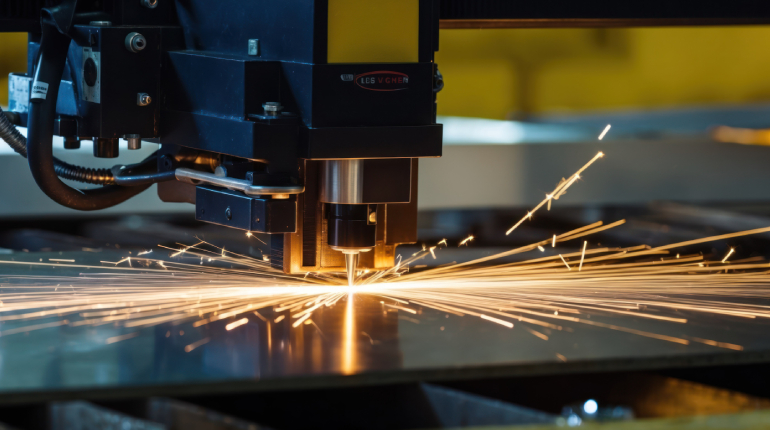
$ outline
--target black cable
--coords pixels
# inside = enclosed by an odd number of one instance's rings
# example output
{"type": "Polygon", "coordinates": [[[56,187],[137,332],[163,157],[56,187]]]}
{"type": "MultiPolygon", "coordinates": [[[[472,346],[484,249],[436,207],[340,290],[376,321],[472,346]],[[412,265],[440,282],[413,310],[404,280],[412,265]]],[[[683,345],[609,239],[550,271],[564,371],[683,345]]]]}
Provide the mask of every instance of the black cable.
{"type": "MultiPolygon", "coordinates": [[[[133,187],[123,187],[115,185],[108,185],[95,189],[75,189],[62,182],[56,171],[52,144],[58,92],[66,61],[70,38],[60,32],[52,25],[45,23],[42,26],[42,37],[40,45],[40,55],[33,82],[33,87],[28,120],[28,134],[26,150],[31,172],[40,189],[53,200],[67,207],[79,210],[98,210],[114,206],[125,201],[147,189],[150,184],[133,187]]],[[[79,179],[107,179],[91,171],[79,179]]],[[[69,173],[76,173],[78,169],[74,169],[69,173]]]]}
{"type": "MultiPolygon", "coordinates": [[[[87,168],[73,165],[54,157],[54,168],[58,176],[66,179],[90,184],[103,185],[115,184],[116,182],[110,169],[101,169],[87,168]]],[[[26,158],[27,154],[26,146],[27,140],[9,120],[0,107],[0,137],[16,152],[26,158]]]]}
{"type": "MultiPolygon", "coordinates": [[[[54,168],[59,177],[69,180],[91,184],[104,185],[136,186],[166,181],[175,180],[174,171],[157,172],[157,152],[138,164],[127,166],[118,165],[110,169],[94,169],[73,165],[54,157],[54,168]]],[[[0,139],[4,140],[13,150],[26,158],[26,139],[10,121],[0,107],[0,139]]]]}
{"type": "MultiPolygon", "coordinates": [[[[73,165],[54,157],[54,168],[59,177],[69,180],[91,184],[104,185],[136,186],[166,181],[175,179],[173,170],[165,172],[157,172],[157,152],[138,164],[129,166],[116,166],[111,169],[98,169],[82,167],[73,165]]],[[[0,107],[0,138],[6,142],[14,151],[27,158],[26,139],[4,114],[0,107]]]]}

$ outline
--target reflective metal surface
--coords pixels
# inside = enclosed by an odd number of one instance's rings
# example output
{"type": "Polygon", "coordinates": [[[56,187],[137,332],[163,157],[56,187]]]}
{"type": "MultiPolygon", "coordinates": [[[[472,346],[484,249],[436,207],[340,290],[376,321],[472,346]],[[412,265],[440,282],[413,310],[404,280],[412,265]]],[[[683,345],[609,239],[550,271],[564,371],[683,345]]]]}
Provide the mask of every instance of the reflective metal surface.
{"type": "Polygon", "coordinates": [[[327,160],[322,162],[321,185],[320,201],[326,203],[349,204],[363,204],[363,180],[364,160],[360,159],[351,159],[349,160],[327,160]]]}
{"type": "MultiPolygon", "coordinates": [[[[286,312],[276,313],[269,309],[260,309],[258,314],[246,313],[249,322],[231,330],[225,328],[230,319],[195,327],[189,322],[171,322],[144,329],[128,328],[110,323],[92,326],[75,326],[76,316],[69,323],[19,333],[13,328],[60,322],[62,317],[55,315],[34,321],[4,321],[0,326],[0,402],[14,402],[32,398],[57,398],[75,390],[79,397],[136,394],[167,395],[284,388],[302,388],[384,382],[553,373],[614,368],[649,368],[721,363],[770,361],[770,322],[759,319],[689,314],[687,325],[627,316],[591,315],[592,320],[652,332],[688,338],[704,338],[741,345],[745,350],[738,352],[699,343],[683,345],[624,332],[566,323],[563,331],[544,330],[547,340],[532,334],[520,322],[511,329],[471,316],[461,317],[409,304],[410,312],[381,302],[381,297],[356,295],[331,307],[319,309],[307,323],[292,327],[294,321],[286,312]]],[[[63,266],[39,268],[23,265],[5,267],[0,281],[6,289],[12,275],[77,275],[88,270],[63,266]]],[[[76,253],[66,255],[79,261],[107,260],[117,255],[76,253]]],[[[14,259],[35,262],[42,254],[12,254],[14,259]]],[[[64,295],[67,285],[59,286],[64,295]]]]}
{"type": "Polygon", "coordinates": [[[176,168],[175,173],[177,180],[195,185],[203,183],[223,187],[231,190],[240,191],[247,195],[253,196],[266,195],[281,195],[298,194],[304,192],[304,187],[300,185],[282,186],[252,185],[249,181],[228,177],[223,177],[213,174],[185,168],[176,168]]]}

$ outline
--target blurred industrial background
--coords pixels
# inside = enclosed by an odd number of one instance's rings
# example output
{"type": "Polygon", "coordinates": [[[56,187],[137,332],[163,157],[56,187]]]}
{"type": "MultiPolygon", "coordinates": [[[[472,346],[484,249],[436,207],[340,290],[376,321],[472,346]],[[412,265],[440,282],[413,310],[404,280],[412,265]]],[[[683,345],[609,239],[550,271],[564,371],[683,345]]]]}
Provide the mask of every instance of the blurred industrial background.
{"type": "Polygon", "coordinates": [[[770,30],[766,27],[693,27],[689,28],[561,29],[444,29],[440,34],[441,45],[436,57],[446,81],[445,90],[440,93],[439,115],[507,119],[522,119],[555,114],[582,114],[620,110],[631,111],[712,106],[767,102],[770,98],[770,83],[767,78],[770,60],[764,53],[770,46],[770,30]]]}

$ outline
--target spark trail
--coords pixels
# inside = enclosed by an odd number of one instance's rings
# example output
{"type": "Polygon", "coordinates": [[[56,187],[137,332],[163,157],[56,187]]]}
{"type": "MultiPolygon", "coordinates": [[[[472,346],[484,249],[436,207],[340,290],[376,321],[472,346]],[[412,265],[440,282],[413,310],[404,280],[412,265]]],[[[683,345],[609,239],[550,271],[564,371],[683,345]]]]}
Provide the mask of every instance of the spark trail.
{"type": "MultiPolygon", "coordinates": [[[[674,250],[710,242],[769,232],[769,227],[677,243],[658,247],[589,247],[590,236],[623,225],[624,219],[606,225],[601,221],[501,253],[470,261],[421,270],[409,270],[422,259],[433,257],[447,241],[426,247],[387,270],[360,274],[356,286],[350,288],[341,276],[319,273],[291,276],[272,268],[266,260],[237,254],[203,241],[170,249],[168,258],[149,258],[149,252],[96,266],[60,259],[48,262],[0,261],[0,267],[67,267],[82,270],[79,276],[24,275],[0,276],[0,337],[64,326],[97,326],[116,323],[133,330],[164,324],[191,323],[195,328],[223,320],[228,330],[237,330],[256,314],[262,320],[299,326],[310,321],[313,313],[346,299],[349,308],[353,294],[374,296],[389,308],[412,315],[426,308],[461,317],[477,318],[505,329],[522,329],[547,342],[549,337],[543,330],[570,331],[589,326],[685,345],[695,343],[735,350],[743,349],[727,339],[714,340],[677,335],[675,331],[655,332],[627,326],[628,319],[655,321],[676,326],[703,315],[758,321],[770,318],[770,306],[759,303],[770,294],[770,263],[756,260],[710,260],[700,254],[669,254],[674,250]],[[514,262],[502,262],[503,258],[535,251],[537,258],[514,262]],[[554,248],[555,255],[541,256],[544,246],[554,248]],[[570,241],[572,248],[557,249],[570,241]]],[[[552,193],[509,231],[515,229],[539,208],[562,195],[583,171],[604,154],[600,153],[576,173],[561,182],[552,193]]],[[[133,333],[108,339],[112,343],[134,338],[133,333]]],[[[467,246],[472,236],[459,243],[467,246]]],[[[201,345],[188,345],[190,351],[201,345]]]]}

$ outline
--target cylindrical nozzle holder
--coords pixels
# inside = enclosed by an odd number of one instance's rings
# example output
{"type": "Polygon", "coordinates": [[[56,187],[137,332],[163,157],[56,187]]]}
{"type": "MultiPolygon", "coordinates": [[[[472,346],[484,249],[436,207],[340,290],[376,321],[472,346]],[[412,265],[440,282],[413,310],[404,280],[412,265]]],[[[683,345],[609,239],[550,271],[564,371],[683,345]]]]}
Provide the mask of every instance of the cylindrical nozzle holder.
{"type": "Polygon", "coordinates": [[[359,204],[363,203],[363,196],[364,160],[360,159],[346,159],[344,160],[327,160],[323,161],[322,166],[320,194],[320,201],[325,203],[346,204],[359,204]]]}
{"type": "Polygon", "coordinates": [[[75,136],[68,136],[64,138],[64,149],[71,150],[79,149],[81,147],[81,143],[79,138],[75,136]]]}
{"type": "Polygon", "coordinates": [[[339,249],[361,249],[374,247],[376,242],[376,224],[369,223],[369,213],[371,212],[368,205],[329,204],[327,219],[328,243],[332,248],[339,249]]]}
{"type": "Polygon", "coordinates": [[[131,134],[123,136],[127,142],[127,146],[128,150],[137,150],[141,149],[142,141],[141,143],[141,138],[139,134],[131,134]]]}
{"type": "Polygon", "coordinates": [[[115,138],[94,138],[93,140],[94,144],[93,151],[95,157],[100,158],[117,158],[119,155],[119,139],[115,138]]]}

